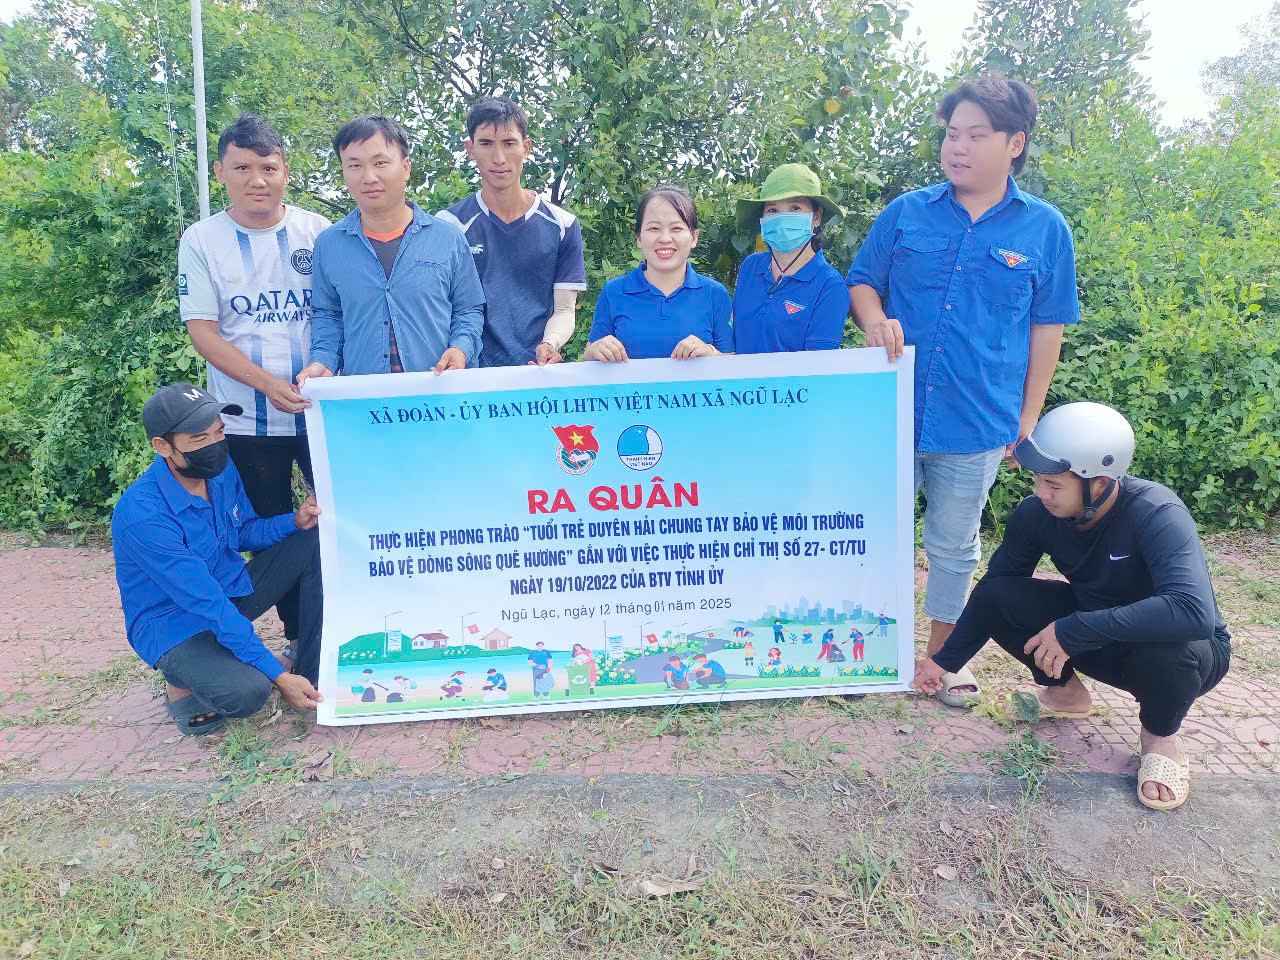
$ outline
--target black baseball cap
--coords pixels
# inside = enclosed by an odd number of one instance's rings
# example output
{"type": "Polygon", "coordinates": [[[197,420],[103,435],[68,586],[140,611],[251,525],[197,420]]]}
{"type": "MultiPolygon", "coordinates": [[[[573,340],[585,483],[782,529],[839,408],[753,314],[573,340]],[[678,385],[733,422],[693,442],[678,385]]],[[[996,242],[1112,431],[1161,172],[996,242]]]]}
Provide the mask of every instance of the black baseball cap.
{"type": "Polygon", "coordinates": [[[222,414],[239,415],[243,413],[243,408],[236,404],[222,403],[206,390],[189,384],[179,383],[161,387],[144,405],[142,417],[145,430],[149,439],[172,433],[198,433],[208,428],[215,418],[222,414]]]}

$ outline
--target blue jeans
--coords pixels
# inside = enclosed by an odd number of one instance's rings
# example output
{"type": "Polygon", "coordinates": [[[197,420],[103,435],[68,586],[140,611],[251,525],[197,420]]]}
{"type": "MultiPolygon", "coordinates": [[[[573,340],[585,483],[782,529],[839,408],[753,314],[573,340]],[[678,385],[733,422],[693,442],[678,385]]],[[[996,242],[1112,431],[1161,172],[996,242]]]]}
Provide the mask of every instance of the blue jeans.
{"type": "Polygon", "coordinates": [[[916,451],[914,463],[915,492],[925,489],[927,501],[922,541],[930,564],[923,612],[928,618],[954,624],[964,609],[973,574],[981,555],[978,536],[981,514],[1004,454],[1004,446],[973,454],[951,454],[916,451]]]}

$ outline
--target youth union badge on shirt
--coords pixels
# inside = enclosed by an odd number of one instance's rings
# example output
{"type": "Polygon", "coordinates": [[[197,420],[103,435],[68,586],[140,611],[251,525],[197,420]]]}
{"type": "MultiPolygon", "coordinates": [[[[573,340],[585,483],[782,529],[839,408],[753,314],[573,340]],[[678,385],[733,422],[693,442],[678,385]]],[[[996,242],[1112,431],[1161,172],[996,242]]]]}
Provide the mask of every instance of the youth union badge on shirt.
{"type": "Polygon", "coordinates": [[[1024,263],[1029,259],[1026,255],[1010,250],[1002,248],[997,248],[997,252],[1001,255],[1009,267],[1014,268],[1024,263]]]}
{"type": "Polygon", "coordinates": [[[784,301],[785,308],[788,314],[795,314],[804,310],[806,305],[789,300],[784,301]]]}

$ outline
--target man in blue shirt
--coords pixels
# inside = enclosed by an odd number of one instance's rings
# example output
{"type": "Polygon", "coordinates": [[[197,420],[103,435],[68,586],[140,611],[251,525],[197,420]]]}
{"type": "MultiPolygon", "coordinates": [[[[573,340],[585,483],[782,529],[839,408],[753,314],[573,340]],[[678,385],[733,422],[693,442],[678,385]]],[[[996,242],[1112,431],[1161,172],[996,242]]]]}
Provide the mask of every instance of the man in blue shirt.
{"type": "Polygon", "coordinates": [[[724,668],[718,661],[710,660],[707,655],[701,653],[694,656],[694,663],[693,672],[699,687],[725,687],[728,681],[724,668]]]}
{"type": "Polygon", "coordinates": [[[668,689],[688,690],[688,683],[689,669],[677,654],[669,657],[664,670],[664,679],[668,689]]]}
{"type": "Polygon", "coordinates": [[[143,408],[143,423],[158,458],[120,497],[113,514],[112,533],[117,577],[130,645],[148,665],[165,673],[170,712],[184,733],[205,734],[225,724],[228,718],[250,716],[263,706],[274,683],[287,703],[298,708],[314,708],[322,699],[315,687],[319,664],[322,600],[317,522],[320,511],[312,495],[294,512],[263,520],[254,513],[234,465],[229,463],[222,414],[237,416],[243,412],[239,405],[219,403],[212,395],[187,383],[161,387],[143,408]],[[301,619],[295,672],[287,672],[256,634],[251,623],[295,587],[299,593],[301,619]],[[240,550],[259,551],[246,566],[240,550]]]}
{"type": "MultiPolygon", "coordinates": [[[[1079,321],[1073,242],[1068,225],[1055,207],[1020,190],[1011,176],[1022,170],[1038,107],[1033,89],[997,74],[986,74],[948,93],[937,112],[947,129],[940,154],[948,183],[916,190],[895,199],[878,217],[848,273],[852,311],[870,346],[886,346],[891,362],[901,356],[903,344],[915,345],[915,486],[927,495],[923,540],[930,567],[923,612],[932,619],[927,656],[940,650],[963,609],[979,555],[979,519],[1001,460],[1037,423],[1059,355],[1064,325],[1079,321]]],[[[972,701],[979,690],[968,668],[947,677],[938,697],[953,706],[972,701]]]]}
{"type": "Polygon", "coordinates": [[[467,241],[452,225],[442,223],[405,198],[410,168],[407,134],[397,122],[381,116],[364,116],[348,122],[334,138],[334,149],[342,164],[344,182],[358,208],[316,238],[312,266],[313,307],[310,363],[296,378],[300,387],[311,376],[454,370],[473,364],[479,355],[485,299],[467,241]]]}
{"type": "Polygon", "coordinates": [[[485,292],[486,302],[480,365],[485,367],[561,362],[560,350],[574,334],[577,293],[587,289],[581,225],[575,216],[522,187],[521,174],[532,148],[526,112],[509,98],[485,96],[468,111],[466,149],[481,175],[481,190],[436,215],[438,219],[455,224],[464,232],[485,292]]]}
{"type": "Polygon", "coordinates": [[[538,682],[551,669],[553,657],[551,653],[545,650],[544,642],[538,641],[535,646],[535,650],[531,651],[528,658],[528,662],[532,669],[534,684],[534,695],[535,699],[540,695],[550,696],[550,692],[539,690],[538,682]]]}

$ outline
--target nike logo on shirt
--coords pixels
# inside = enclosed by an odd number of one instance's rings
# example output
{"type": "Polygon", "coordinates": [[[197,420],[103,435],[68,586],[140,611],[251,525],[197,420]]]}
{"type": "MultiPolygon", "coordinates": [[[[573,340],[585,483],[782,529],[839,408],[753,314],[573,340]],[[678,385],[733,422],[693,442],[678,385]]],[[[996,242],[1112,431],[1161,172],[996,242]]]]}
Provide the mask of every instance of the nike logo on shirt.
{"type": "Polygon", "coordinates": [[[1116,561],[1126,559],[1131,555],[1126,555],[1118,556],[1111,554],[1108,555],[1112,561],[1116,561]]]}

